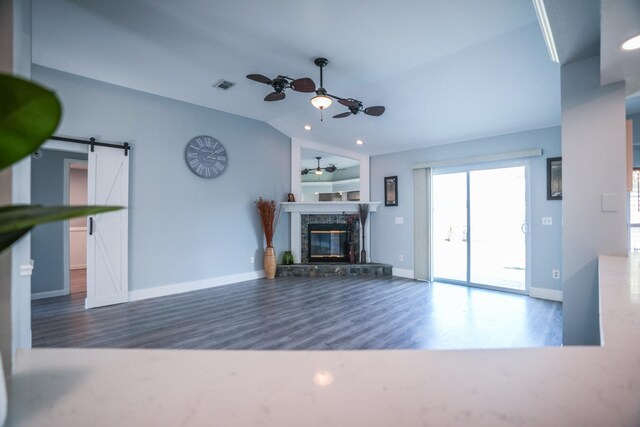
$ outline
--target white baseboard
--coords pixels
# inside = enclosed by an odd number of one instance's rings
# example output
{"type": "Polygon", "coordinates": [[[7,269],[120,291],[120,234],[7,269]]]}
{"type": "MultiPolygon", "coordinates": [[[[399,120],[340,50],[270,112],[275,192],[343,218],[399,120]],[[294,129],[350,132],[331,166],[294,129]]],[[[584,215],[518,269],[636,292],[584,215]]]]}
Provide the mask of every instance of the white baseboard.
{"type": "Polygon", "coordinates": [[[257,279],[265,277],[264,270],[237,274],[187,282],[178,283],[143,289],[129,291],[129,301],[134,301],[183,293],[192,291],[205,289],[230,284],[257,279]]]}
{"type": "Polygon", "coordinates": [[[86,264],[83,264],[79,265],[74,265],[70,266],[70,270],[86,269],[87,267],[87,265],[86,264]]]}
{"type": "Polygon", "coordinates": [[[67,295],[64,290],[53,290],[55,291],[50,291],[35,293],[31,294],[31,300],[37,300],[47,298],[63,296],[67,295]]]}
{"type": "Polygon", "coordinates": [[[392,275],[405,278],[414,279],[414,270],[395,268],[397,267],[393,267],[392,271],[392,275]]]}
{"type": "Polygon", "coordinates": [[[530,287],[529,290],[529,296],[535,298],[561,302],[563,301],[563,292],[560,290],[550,289],[546,288],[530,287]]]}

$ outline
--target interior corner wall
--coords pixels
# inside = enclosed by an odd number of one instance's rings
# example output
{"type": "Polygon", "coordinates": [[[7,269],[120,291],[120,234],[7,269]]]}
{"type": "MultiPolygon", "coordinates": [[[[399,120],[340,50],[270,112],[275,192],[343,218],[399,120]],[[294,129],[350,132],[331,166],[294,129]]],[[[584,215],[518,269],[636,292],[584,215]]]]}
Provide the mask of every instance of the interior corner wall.
{"type": "Polygon", "coordinates": [[[563,345],[596,345],[600,343],[597,264],[598,255],[627,255],[626,134],[625,113],[625,88],[623,82],[600,87],[600,61],[598,56],[561,66],[563,188],[563,345]],[[602,199],[608,195],[612,198],[615,211],[602,211],[602,199]]]}
{"type": "Polygon", "coordinates": [[[405,276],[413,273],[415,263],[414,256],[413,172],[412,167],[417,163],[487,155],[534,148],[542,148],[544,156],[526,159],[530,168],[530,183],[531,221],[529,234],[531,241],[531,280],[530,287],[547,289],[562,292],[561,281],[552,278],[551,269],[560,269],[562,263],[561,220],[562,204],[559,200],[546,200],[546,158],[561,156],[560,127],[548,128],[408,151],[371,157],[371,201],[384,201],[384,176],[398,176],[398,206],[388,206],[380,205],[378,209],[371,217],[371,257],[373,261],[392,264],[396,270],[404,270],[405,276]],[[551,217],[554,221],[552,226],[542,226],[541,217],[551,217]],[[396,223],[396,218],[402,218],[402,224],[396,223]],[[403,261],[399,260],[399,255],[403,255],[403,261]]]}
{"type": "MultiPolygon", "coordinates": [[[[33,78],[56,92],[63,103],[63,120],[56,134],[81,138],[93,137],[106,142],[128,142],[132,145],[130,164],[129,237],[129,282],[131,291],[144,290],[165,285],[179,285],[262,271],[264,240],[260,223],[253,201],[260,196],[281,200],[290,190],[291,139],[265,123],[199,106],[109,84],[34,65],[33,78]],[[214,179],[202,179],[188,169],[184,155],[186,145],[191,138],[204,134],[217,138],[225,145],[229,160],[224,174],[214,179]]],[[[289,218],[283,215],[278,227],[274,243],[278,253],[289,249],[289,218]]]]}

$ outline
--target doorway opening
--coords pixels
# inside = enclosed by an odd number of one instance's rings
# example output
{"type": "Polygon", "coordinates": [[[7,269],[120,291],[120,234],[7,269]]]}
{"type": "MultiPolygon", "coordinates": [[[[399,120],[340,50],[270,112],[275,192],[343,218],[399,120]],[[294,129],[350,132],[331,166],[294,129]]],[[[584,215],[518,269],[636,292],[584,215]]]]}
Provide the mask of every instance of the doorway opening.
{"type": "Polygon", "coordinates": [[[505,167],[477,169],[433,171],[433,255],[435,280],[523,293],[528,292],[527,267],[528,241],[527,236],[527,205],[526,164],[505,167]]]}
{"type": "MultiPolygon", "coordinates": [[[[68,253],[67,261],[65,259],[65,268],[68,268],[68,284],[69,294],[82,294],[86,295],[87,273],[87,217],[80,217],[68,220],[68,248],[64,248],[68,253]]],[[[67,180],[65,199],[65,205],[87,205],[87,185],[88,181],[86,160],[77,160],[65,159],[65,176],[67,180]]]]}
{"type": "MultiPolygon", "coordinates": [[[[31,299],[38,299],[68,295],[74,290],[86,292],[86,282],[86,218],[77,218],[69,221],[44,224],[35,228],[31,234],[34,268],[31,280],[31,299]]],[[[34,153],[31,164],[31,203],[49,206],[75,204],[86,204],[87,196],[87,154],[57,150],[42,149],[34,153]]]]}

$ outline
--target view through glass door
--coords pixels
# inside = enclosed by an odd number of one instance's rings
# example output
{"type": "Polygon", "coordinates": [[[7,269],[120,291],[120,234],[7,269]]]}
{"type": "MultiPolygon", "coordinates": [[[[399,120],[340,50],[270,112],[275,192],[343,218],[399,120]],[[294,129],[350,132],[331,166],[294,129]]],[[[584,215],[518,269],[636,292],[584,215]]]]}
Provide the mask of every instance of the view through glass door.
{"type": "Polygon", "coordinates": [[[450,173],[434,174],[432,195],[433,209],[433,241],[434,275],[437,280],[452,281],[524,292],[526,288],[526,255],[527,251],[526,198],[526,175],[525,166],[517,166],[450,173]]]}

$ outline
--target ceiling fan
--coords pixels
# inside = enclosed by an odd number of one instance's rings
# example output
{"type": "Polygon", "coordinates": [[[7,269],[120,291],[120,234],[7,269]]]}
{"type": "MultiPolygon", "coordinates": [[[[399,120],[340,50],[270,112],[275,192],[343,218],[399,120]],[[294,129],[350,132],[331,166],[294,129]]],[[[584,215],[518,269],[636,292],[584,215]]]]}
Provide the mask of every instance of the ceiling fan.
{"type": "Polygon", "coordinates": [[[265,96],[264,101],[278,101],[285,98],[285,89],[291,88],[293,90],[298,92],[309,93],[314,92],[316,89],[315,84],[312,79],[308,78],[293,79],[287,76],[279,75],[276,78],[272,79],[260,74],[250,74],[245,77],[251,80],[261,83],[271,85],[274,90],[275,91],[265,96]]]}
{"type": "Polygon", "coordinates": [[[333,164],[328,165],[330,166],[324,167],[320,167],[320,161],[321,157],[316,157],[318,163],[317,168],[313,169],[308,169],[306,168],[301,171],[301,175],[306,175],[311,172],[313,171],[316,175],[320,175],[324,172],[322,171],[324,170],[330,173],[334,172],[339,169],[333,164]]]}
{"type": "Polygon", "coordinates": [[[361,101],[351,98],[347,99],[338,99],[339,103],[349,108],[349,111],[335,115],[334,114],[333,118],[343,118],[363,112],[365,114],[373,116],[378,116],[382,115],[385,111],[385,106],[375,106],[364,108],[363,104],[361,101]]]}
{"type": "Polygon", "coordinates": [[[339,103],[349,108],[349,111],[335,115],[333,118],[343,118],[363,112],[368,115],[375,116],[381,116],[385,111],[385,106],[375,106],[364,108],[363,104],[361,101],[351,98],[342,98],[328,93],[323,85],[323,68],[328,65],[328,60],[325,58],[317,58],[313,61],[320,69],[320,86],[316,91],[315,89],[316,96],[311,99],[312,105],[322,111],[333,103],[331,98],[338,100],[339,103]]]}

